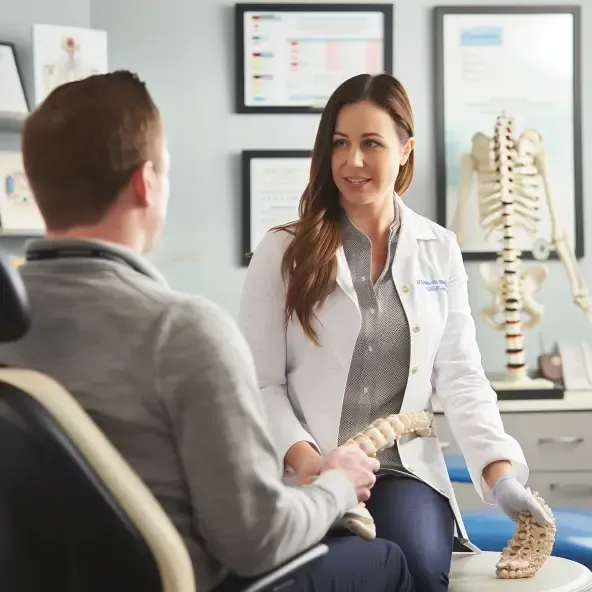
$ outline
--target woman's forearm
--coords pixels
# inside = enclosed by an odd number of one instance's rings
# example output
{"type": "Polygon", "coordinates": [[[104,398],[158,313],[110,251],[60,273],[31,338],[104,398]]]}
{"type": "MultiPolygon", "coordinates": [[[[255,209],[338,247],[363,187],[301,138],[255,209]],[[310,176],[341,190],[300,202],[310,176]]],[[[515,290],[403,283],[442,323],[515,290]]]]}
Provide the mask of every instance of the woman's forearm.
{"type": "Polygon", "coordinates": [[[299,441],[290,447],[284,458],[285,464],[297,473],[300,473],[302,468],[312,459],[320,457],[320,453],[314,445],[307,441],[299,441]]]}
{"type": "Polygon", "coordinates": [[[484,468],[483,473],[483,477],[490,489],[492,489],[496,482],[503,476],[512,472],[512,463],[507,460],[499,460],[491,463],[484,468]]]}

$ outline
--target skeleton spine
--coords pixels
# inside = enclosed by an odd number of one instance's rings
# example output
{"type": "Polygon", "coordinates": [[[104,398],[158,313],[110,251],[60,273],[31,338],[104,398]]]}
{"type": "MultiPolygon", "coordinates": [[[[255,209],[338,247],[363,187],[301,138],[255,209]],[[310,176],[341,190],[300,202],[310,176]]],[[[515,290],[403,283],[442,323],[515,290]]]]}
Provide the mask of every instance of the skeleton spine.
{"type": "Polygon", "coordinates": [[[503,247],[501,254],[501,260],[504,275],[503,280],[502,295],[504,303],[506,351],[507,359],[506,367],[509,380],[518,380],[526,377],[526,369],[524,359],[524,336],[522,331],[521,318],[522,303],[519,268],[521,264],[520,253],[515,246],[514,225],[514,183],[515,167],[517,156],[513,131],[513,119],[498,116],[495,129],[493,151],[501,190],[503,247]]]}

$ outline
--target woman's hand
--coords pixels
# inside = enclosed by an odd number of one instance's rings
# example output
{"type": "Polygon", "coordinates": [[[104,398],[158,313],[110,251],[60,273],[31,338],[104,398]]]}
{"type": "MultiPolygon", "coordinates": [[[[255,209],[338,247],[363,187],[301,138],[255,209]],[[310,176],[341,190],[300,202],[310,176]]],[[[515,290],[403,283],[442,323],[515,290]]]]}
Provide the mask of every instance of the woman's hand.
{"type": "Polygon", "coordinates": [[[306,441],[301,441],[294,444],[288,451],[285,456],[285,464],[292,468],[298,477],[299,483],[304,484],[309,483],[321,474],[322,470],[326,468],[326,464],[324,458],[313,444],[306,441]]]}
{"type": "Polygon", "coordinates": [[[302,460],[296,473],[300,484],[307,484],[313,481],[324,471],[328,469],[326,458],[317,453],[315,456],[309,456],[302,460]]]}
{"type": "Polygon", "coordinates": [[[507,516],[516,522],[519,512],[530,512],[535,520],[540,524],[551,524],[551,520],[544,508],[538,503],[532,494],[517,481],[514,475],[506,474],[498,480],[492,488],[492,492],[494,499],[507,516]]]}

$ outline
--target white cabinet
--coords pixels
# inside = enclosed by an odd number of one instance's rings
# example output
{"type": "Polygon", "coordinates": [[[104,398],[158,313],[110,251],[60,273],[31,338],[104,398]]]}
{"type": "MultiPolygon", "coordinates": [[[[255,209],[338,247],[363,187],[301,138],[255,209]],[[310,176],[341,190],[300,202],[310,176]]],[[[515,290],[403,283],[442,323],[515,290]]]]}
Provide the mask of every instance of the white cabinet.
{"type": "MultiPolygon", "coordinates": [[[[579,405],[574,405],[573,397],[566,396],[564,401],[543,401],[543,410],[536,409],[536,402],[502,401],[498,403],[506,432],[513,436],[522,446],[530,471],[528,486],[539,493],[550,506],[592,509],[592,393],[587,393],[587,397],[581,400],[579,405]]],[[[441,410],[434,404],[436,431],[446,454],[462,454],[460,449],[441,410]]],[[[483,507],[483,503],[478,496],[472,484],[453,483],[461,511],[483,507]]]]}

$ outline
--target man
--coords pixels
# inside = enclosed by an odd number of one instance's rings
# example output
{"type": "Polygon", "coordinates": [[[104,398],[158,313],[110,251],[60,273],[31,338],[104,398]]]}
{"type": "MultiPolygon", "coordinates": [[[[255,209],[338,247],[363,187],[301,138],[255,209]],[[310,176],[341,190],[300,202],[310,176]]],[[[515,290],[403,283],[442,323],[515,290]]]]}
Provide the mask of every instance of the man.
{"type": "MultiPolygon", "coordinates": [[[[22,137],[24,168],[47,229],[46,237],[27,245],[27,263],[20,268],[29,296],[34,321],[32,331],[20,342],[0,347],[0,358],[6,364],[31,368],[53,376],[70,391],[148,485],[183,536],[191,554],[198,590],[231,589],[247,579],[269,570],[323,539],[333,523],[352,507],[368,498],[378,465],[353,446],[338,449],[326,460],[321,474],[312,486],[288,487],[281,480],[282,469],[269,434],[250,352],[232,319],[207,300],[169,290],[161,275],[141,256],[155,245],[165,218],[169,191],[169,158],[161,118],[144,84],[132,73],[120,71],[59,86],[26,120],[22,137]]],[[[330,554],[295,583],[293,590],[406,591],[412,589],[405,561],[398,547],[380,539],[369,544],[354,536],[329,536],[330,554]]]]}

